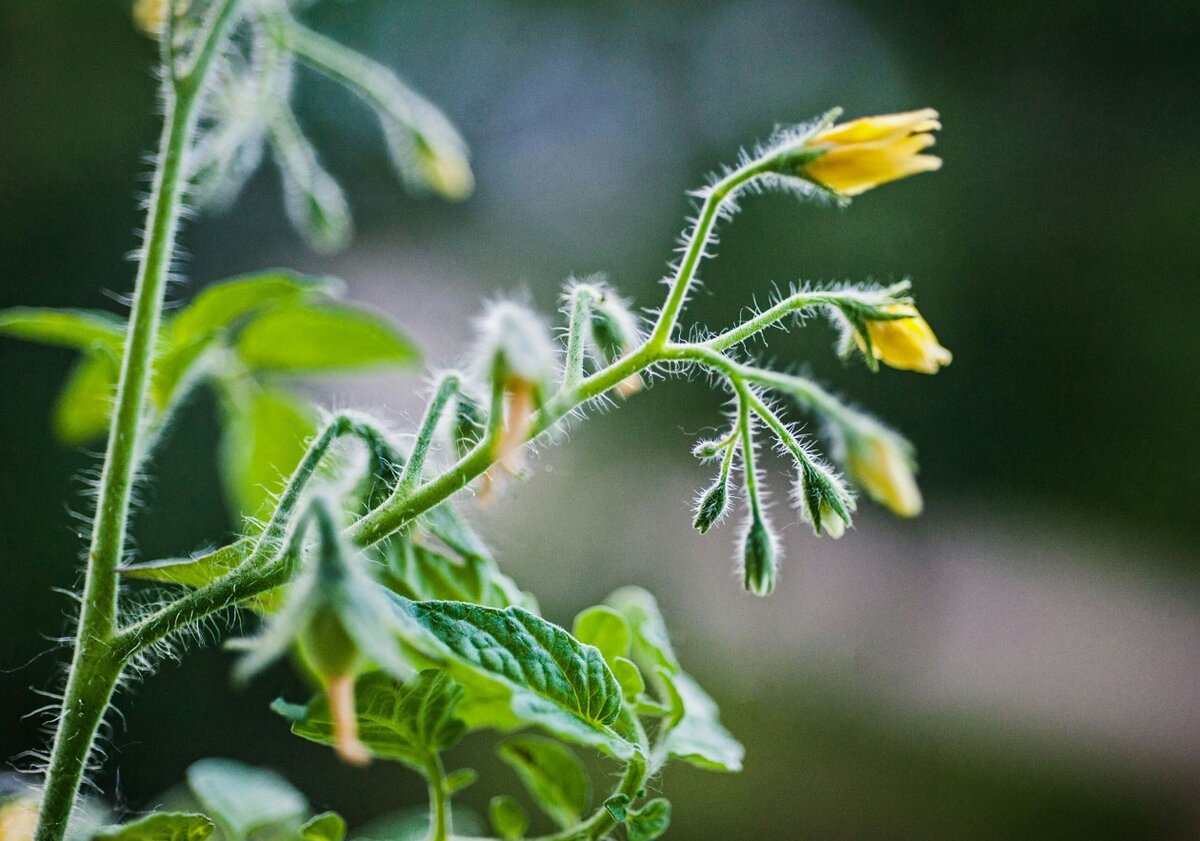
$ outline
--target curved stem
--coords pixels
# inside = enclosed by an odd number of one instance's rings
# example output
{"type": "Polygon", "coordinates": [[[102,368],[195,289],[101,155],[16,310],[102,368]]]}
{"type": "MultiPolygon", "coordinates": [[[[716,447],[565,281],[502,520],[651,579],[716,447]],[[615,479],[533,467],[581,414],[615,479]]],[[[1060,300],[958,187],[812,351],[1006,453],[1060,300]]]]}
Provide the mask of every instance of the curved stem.
{"type": "MultiPolygon", "coordinates": [[[[143,419],[167,281],[174,252],[189,168],[188,158],[200,111],[200,92],[214,58],[234,16],[239,0],[223,0],[210,20],[188,75],[176,76],[174,67],[168,69],[165,86],[166,112],[133,297],[116,396],[99,487],[76,643],[46,777],[35,840],[59,841],[65,834],[98,728],[125,663],[114,655],[113,644],[116,630],[117,568],[124,548],[132,488],[143,434],[143,419]]],[[[173,60],[171,48],[164,47],[164,57],[173,60]]]]}
{"type": "Polygon", "coordinates": [[[435,755],[426,768],[430,803],[430,820],[427,841],[448,841],[452,835],[452,824],[451,801],[446,781],[445,771],[440,756],[435,755]]]}

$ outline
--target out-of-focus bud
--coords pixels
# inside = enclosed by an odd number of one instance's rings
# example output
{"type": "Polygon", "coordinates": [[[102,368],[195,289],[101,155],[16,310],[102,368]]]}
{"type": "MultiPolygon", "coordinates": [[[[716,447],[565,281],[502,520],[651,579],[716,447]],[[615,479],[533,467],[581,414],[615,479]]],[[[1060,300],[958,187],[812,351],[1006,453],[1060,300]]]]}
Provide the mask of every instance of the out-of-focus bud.
{"type": "Polygon", "coordinates": [[[415,143],[416,166],[424,183],[433,191],[448,201],[462,201],[472,194],[475,184],[474,177],[464,149],[460,145],[448,143],[435,147],[422,137],[418,137],[415,143]]]}
{"type": "MultiPolygon", "coordinates": [[[[610,364],[634,350],[640,343],[642,338],[637,319],[627,302],[604,285],[599,285],[600,296],[593,307],[591,315],[591,338],[597,353],[606,364],[610,364]]],[[[645,387],[640,374],[633,374],[617,385],[616,390],[623,397],[628,397],[645,387]]]]}
{"type": "Polygon", "coordinates": [[[923,500],[915,476],[911,445],[898,435],[881,427],[873,427],[863,430],[850,430],[846,436],[845,466],[852,480],[876,501],[903,517],[915,517],[923,510],[923,500]]]}
{"type": "Polygon", "coordinates": [[[461,458],[481,440],[484,432],[486,419],[482,406],[471,396],[460,392],[457,398],[452,429],[452,436],[456,454],[461,458]]]}
{"type": "Polygon", "coordinates": [[[0,841],[32,841],[37,826],[38,816],[38,801],[32,797],[24,796],[19,796],[0,804],[0,841]]]}
{"type": "Polygon", "coordinates": [[[759,596],[769,595],[775,587],[777,568],[777,539],[767,523],[755,513],[750,519],[742,538],[741,550],[744,586],[747,591],[759,596]]]}
{"type": "Polygon", "coordinates": [[[694,527],[703,534],[722,521],[728,513],[730,508],[729,480],[727,475],[721,475],[697,500],[695,517],[693,523],[694,527]]]}
{"type": "Polygon", "coordinates": [[[870,354],[890,367],[930,374],[937,373],[940,368],[949,365],[953,358],[951,352],[940,344],[929,325],[920,315],[917,309],[912,304],[893,304],[881,309],[896,318],[868,320],[866,326],[870,341],[865,341],[861,333],[855,332],[855,339],[864,354],[870,354]]]}
{"type": "Polygon", "coordinates": [[[305,556],[302,572],[290,588],[281,611],[270,617],[263,632],[255,639],[236,641],[236,647],[248,650],[235,669],[235,676],[245,680],[296,647],[328,694],[339,756],[349,764],[364,765],[371,757],[358,738],[354,698],[354,678],[373,663],[399,679],[405,679],[414,671],[402,656],[394,635],[396,619],[366,570],[356,550],[345,542],[328,507],[317,503],[312,510],[318,544],[305,556]]]}
{"type": "Polygon", "coordinates": [[[531,432],[534,411],[539,407],[557,375],[558,357],[557,348],[545,323],[529,309],[510,300],[491,305],[479,322],[480,338],[476,354],[478,367],[482,368],[486,378],[503,388],[505,395],[505,415],[503,428],[496,442],[495,458],[508,473],[518,474],[523,471],[522,449],[531,432]]]}
{"type": "Polygon", "coordinates": [[[840,538],[851,523],[850,513],[856,507],[853,498],[840,479],[822,464],[810,459],[800,462],[796,483],[793,489],[793,500],[800,509],[802,519],[810,524],[818,536],[823,531],[835,539],[840,538]]]}

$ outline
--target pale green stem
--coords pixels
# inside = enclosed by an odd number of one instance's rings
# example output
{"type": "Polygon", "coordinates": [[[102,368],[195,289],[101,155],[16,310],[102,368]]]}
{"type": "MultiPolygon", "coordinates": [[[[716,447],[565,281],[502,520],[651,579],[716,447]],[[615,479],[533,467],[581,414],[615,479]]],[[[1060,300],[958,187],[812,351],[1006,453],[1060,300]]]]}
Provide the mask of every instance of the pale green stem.
{"type": "MultiPolygon", "coordinates": [[[[218,47],[233,17],[239,0],[225,0],[215,7],[202,41],[186,73],[178,74],[170,67],[165,85],[166,111],[133,300],[99,488],[76,643],[47,771],[35,841],[60,841],[65,834],[96,734],[124,664],[112,651],[116,628],[117,568],[124,549],[131,493],[140,450],[139,443],[166,285],[174,250],[188,173],[188,155],[199,115],[199,94],[218,47]]],[[[170,49],[163,47],[164,59],[171,60],[170,49]]]]}
{"type": "Polygon", "coordinates": [[[692,230],[675,276],[670,283],[668,296],[647,342],[647,347],[662,348],[668,343],[695,277],[700,262],[711,239],[713,230],[719,217],[722,206],[735,195],[740,188],[757,176],[768,170],[768,161],[754,160],[740,167],[722,178],[709,189],[692,230]]]}
{"type": "Polygon", "coordinates": [[[426,768],[426,777],[428,782],[430,822],[426,841],[448,841],[452,836],[452,823],[451,800],[447,786],[445,771],[440,756],[435,755],[426,768]]]}
{"type": "Polygon", "coordinates": [[[449,402],[460,389],[461,380],[458,374],[452,372],[443,375],[428,404],[418,430],[410,455],[392,496],[403,495],[413,488],[421,479],[426,459],[439,423],[449,402]]]}
{"type": "Polygon", "coordinates": [[[807,308],[823,305],[832,305],[863,300],[863,294],[855,289],[846,291],[802,292],[788,296],[747,321],[732,328],[704,342],[704,346],[715,351],[724,351],[751,338],[789,315],[799,312],[807,308]]]}

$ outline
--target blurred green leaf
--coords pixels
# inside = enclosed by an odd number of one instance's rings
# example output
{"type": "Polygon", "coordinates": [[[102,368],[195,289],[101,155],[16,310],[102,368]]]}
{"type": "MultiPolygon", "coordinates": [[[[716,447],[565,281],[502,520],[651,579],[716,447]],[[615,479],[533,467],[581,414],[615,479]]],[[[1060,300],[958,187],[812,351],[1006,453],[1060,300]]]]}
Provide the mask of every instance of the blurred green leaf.
{"type": "Polygon", "coordinates": [[[440,600],[471,602],[482,606],[503,608],[513,605],[528,607],[535,604],[531,596],[523,592],[492,562],[475,555],[456,560],[405,537],[395,537],[388,540],[383,548],[387,561],[387,584],[396,592],[415,601],[440,600]]]}
{"type": "Polygon", "coordinates": [[[126,322],[114,314],[100,310],[64,309],[25,307],[16,307],[0,311],[0,334],[47,344],[86,350],[98,345],[109,349],[119,356],[124,342],[126,322]]]}
{"type": "Polygon", "coordinates": [[[616,658],[628,657],[632,638],[629,625],[623,616],[615,610],[606,606],[597,606],[586,609],[575,618],[572,633],[580,642],[592,645],[599,649],[611,667],[616,658]]]}
{"type": "Polygon", "coordinates": [[[591,802],[591,786],[581,762],[570,749],[555,740],[535,735],[518,735],[506,739],[497,746],[497,755],[515,771],[528,792],[541,809],[562,828],[567,828],[577,823],[588,810],[591,802]]]}
{"type": "Polygon", "coordinates": [[[215,825],[210,818],[199,814],[162,812],[151,814],[123,825],[106,827],[97,831],[93,837],[93,841],[202,841],[214,833],[215,825]]]}
{"type": "Polygon", "coordinates": [[[260,521],[270,514],[274,500],[305,453],[307,440],[316,432],[315,420],[311,411],[296,398],[279,391],[260,389],[244,400],[232,399],[223,400],[226,420],[221,448],[221,471],[227,494],[235,511],[255,521],[260,521]]]}
{"type": "Polygon", "coordinates": [[[327,277],[302,275],[285,270],[275,269],[238,277],[208,285],[196,295],[192,302],[175,316],[169,324],[169,339],[175,346],[187,344],[209,332],[234,326],[238,321],[255,312],[288,305],[321,296],[331,296],[339,293],[342,286],[340,281],[327,277]]]}
{"type": "Polygon", "coordinates": [[[529,818],[523,807],[513,798],[507,795],[499,795],[492,798],[489,804],[489,816],[493,829],[500,837],[509,841],[523,837],[528,829],[529,825],[529,818]]]}
{"type": "Polygon", "coordinates": [[[345,306],[324,305],[320,306],[294,306],[272,310],[251,321],[240,334],[236,343],[237,352],[245,365],[252,370],[295,374],[358,369],[391,365],[411,366],[419,360],[419,354],[409,340],[385,319],[364,309],[345,306]]]}
{"type": "Polygon", "coordinates": [[[645,673],[654,677],[660,693],[670,705],[671,713],[666,725],[669,730],[662,748],[667,754],[707,770],[736,772],[741,770],[744,748],[719,721],[719,710],[714,700],[682,669],[670,643],[665,624],[654,596],[640,588],[630,587],[615,591],[605,602],[625,617],[633,633],[633,659],[645,673]]]}
{"type": "Polygon", "coordinates": [[[281,776],[270,770],[255,768],[233,760],[211,758],[197,761],[187,771],[187,783],[206,811],[216,819],[229,839],[245,839],[254,830],[276,824],[301,820],[309,811],[307,799],[281,776]]]}
{"type": "Polygon", "coordinates": [[[627,818],[626,829],[629,841],[653,841],[663,835],[669,827],[671,811],[670,803],[665,798],[654,798],[648,802],[639,810],[630,813],[627,818]]]}
{"type": "Polygon", "coordinates": [[[537,725],[566,740],[592,746],[620,758],[629,758],[637,748],[610,728],[621,710],[620,688],[597,648],[580,644],[564,630],[516,606],[502,610],[452,601],[415,602],[392,594],[398,614],[413,620],[425,632],[407,641],[418,651],[449,670],[469,691],[460,713],[470,726],[509,729],[523,723],[537,725]]]}
{"type": "MultiPolygon", "coordinates": [[[[256,542],[254,537],[244,537],[235,542],[195,557],[162,559],[119,567],[118,572],[127,578],[162,582],[193,588],[198,588],[214,582],[244,562],[252,552],[256,542]]],[[[247,602],[245,606],[260,613],[272,613],[281,606],[285,590],[282,586],[259,594],[247,602]]]]}
{"type": "MultiPolygon", "coordinates": [[[[375,757],[398,761],[420,772],[426,772],[438,753],[456,744],[467,727],[455,714],[464,689],[443,672],[432,669],[423,671],[408,683],[402,684],[383,672],[372,672],[357,680],[355,695],[359,738],[375,757]]],[[[327,699],[323,695],[314,700],[304,711],[303,719],[293,720],[292,732],[308,740],[327,745],[335,744],[334,726],[327,699]]]]}
{"type": "Polygon", "coordinates": [[[90,354],[79,360],[68,377],[54,409],[53,423],[55,432],[59,440],[66,445],[75,446],[91,441],[107,432],[118,374],[116,360],[106,354],[90,354]]]}
{"type": "Polygon", "coordinates": [[[343,841],[346,835],[347,826],[345,819],[335,812],[326,812],[312,818],[301,826],[299,834],[304,841],[343,841]]]}

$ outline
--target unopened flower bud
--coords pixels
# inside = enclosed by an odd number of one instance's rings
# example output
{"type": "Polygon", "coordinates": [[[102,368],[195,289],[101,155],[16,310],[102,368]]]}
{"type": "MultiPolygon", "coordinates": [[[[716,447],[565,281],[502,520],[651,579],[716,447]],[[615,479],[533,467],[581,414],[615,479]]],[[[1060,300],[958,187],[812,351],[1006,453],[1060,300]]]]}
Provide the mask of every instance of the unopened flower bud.
{"type": "Polygon", "coordinates": [[[937,373],[940,368],[949,365],[953,358],[951,352],[939,344],[935,334],[912,304],[894,304],[882,308],[885,312],[903,317],[891,319],[869,320],[866,325],[870,341],[870,348],[860,333],[855,332],[855,339],[863,353],[870,353],[877,359],[894,368],[929,374],[937,373]]]}
{"type": "Polygon", "coordinates": [[[802,519],[811,525],[818,536],[823,531],[835,539],[840,538],[851,521],[850,512],[855,508],[853,498],[840,479],[823,465],[812,460],[807,460],[800,463],[796,483],[793,489],[793,498],[800,510],[802,519]]]}
{"type": "Polygon", "coordinates": [[[867,434],[852,432],[847,436],[845,466],[852,480],[878,502],[902,517],[916,517],[923,509],[923,499],[916,481],[910,445],[900,436],[885,429],[873,429],[867,434]]]}
{"type": "Polygon", "coordinates": [[[742,541],[742,558],[744,587],[747,591],[760,596],[769,595],[774,589],[776,578],[777,564],[776,537],[767,524],[759,516],[755,515],[750,519],[742,541]]]}
{"type": "Polygon", "coordinates": [[[418,138],[415,144],[416,166],[425,185],[443,198],[452,201],[462,201],[471,195],[475,185],[474,176],[464,150],[458,145],[446,143],[436,148],[422,138],[418,138]]]}
{"type": "MultiPolygon", "coordinates": [[[[604,289],[601,298],[593,307],[591,319],[591,336],[597,352],[606,364],[611,364],[636,348],[642,339],[637,320],[626,301],[609,289],[604,289]]],[[[616,386],[617,392],[623,397],[628,397],[645,387],[640,374],[632,374],[616,386]]]]}
{"type": "Polygon", "coordinates": [[[697,501],[695,517],[693,523],[694,527],[703,534],[724,519],[730,508],[730,495],[728,489],[728,476],[720,476],[701,496],[697,501]]]}

